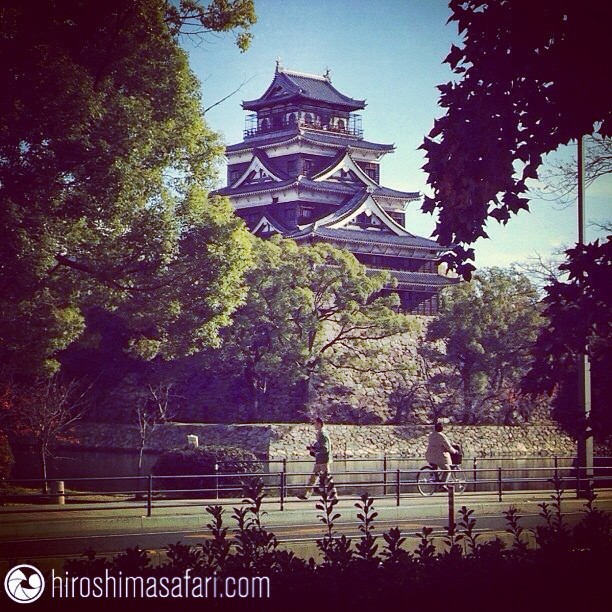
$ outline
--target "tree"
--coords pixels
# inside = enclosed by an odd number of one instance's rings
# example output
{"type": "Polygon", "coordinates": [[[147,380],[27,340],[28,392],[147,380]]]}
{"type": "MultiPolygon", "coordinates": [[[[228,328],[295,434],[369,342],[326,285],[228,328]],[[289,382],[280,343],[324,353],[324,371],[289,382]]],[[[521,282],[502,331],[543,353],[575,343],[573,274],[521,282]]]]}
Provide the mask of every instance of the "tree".
{"type": "Polygon", "coordinates": [[[551,283],[561,279],[563,275],[563,271],[558,268],[562,262],[565,251],[561,248],[554,250],[551,256],[546,257],[536,252],[533,256],[529,257],[526,261],[515,264],[516,268],[528,276],[542,295],[545,291],[545,287],[551,283]]]}
{"type": "Polygon", "coordinates": [[[426,362],[447,368],[446,375],[437,369],[432,385],[443,394],[448,410],[453,411],[464,424],[476,423],[488,418],[484,411],[498,410],[502,415],[492,417],[505,422],[511,422],[515,412],[527,420],[534,402],[519,397],[521,379],[531,363],[531,349],[542,323],[537,304],[538,298],[537,291],[526,276],[511,269],[492,268],[478,272],[472,280],[445,289],[441,295],[440,312],[428,328],[427,341],[438,344],[426,346],[426,362]]]}
{"type": "Polygon", "coordinates": [[[142,394],[137,402],[134,412],[135,419],[138,426],[139,437],[138,462],[138,475],[142,476],[142,461],[145,448],[152,434],[158,425],[165,423],[171,417],[170,406],[170,397],[171,385],[160,383],[155,387],[149,385],[148,389],[146,394],[142,394]]]}
{"type": "Polygon", "coordinates": [[[596,124],[602,137],[612,137],[612,112],[610,84],[600,76],[605,73],[612,49],[608,31],[612,10],[610,3],[592,3],[587,6],[573,0],[535,1],[527,0],[451,0],[451,21],[456,22],[464,41],[460,47],[453,45],[446,60],[460,80],[439,86],[441,93],[439,104],[448,111],[435,124],[422,146],[428,158],[424,168],[434,195],[424,198],[423,211],[439,213],[435,233],[443,244],[454,247],[444,259],[468,279],[475,267],[467,261],[474,258],[472,242],[486,236],[485,225],[489,217],[505,224],[519,210],[528,210],[527,181],[538,177],[542,156],[583,135],[594,133],[596,124]]]}
{"type": "Polygon", "coordinates": [[[54,457],[54,450],[59,442],[71,440],[69,430],[83,415],[88,406],[86,395],[87,390],[75,382],[62,383],[57,377],[53,376],[45,379],[40,379],[26,386],[19,386],[4,384],[2,393],[4,414],[3,419],[7,425],[7,429],[17,435],[26,439],[35,450],[39,458],[43,483],[43,493],[47,491],[48,467],[48,460],[54,457]]]}
{"type": "Polygon", "coordinates": [[[535,360],[526,381],[526,389],[551,392],[574,365],[578,355],[588,354],[592,361],[597,362],[609,353],[612,346],[612,300],[610,284],[610,272],[612,265],[612,236],[604,242],[578,246],[569,250],[569,260],[559,267],[568,273],[568,281],[555,280],[546,288],[547,294],[544,298],[545,308],[543,314],[548,320],[548,324],[539,334],[535,348],[535,360]]]}
{"type": "Polygon", "coordinates": [[[559,267],[567,275],[567,279],[553,280],[546,288],[543,314],[548,323],[540,332],[534,347],[534,359],[530,369],[523,380],[523,391],[533,396],[544,392],[554,396],[555,408],[555,418],[578,434],[587,426],[592,429],[597,439],[602,440],[612,432],[612,413],[610,409],[612,354],[612,293],[610,289],[610,270],[612,266],[612,236],[605,241],[586,245],[580,245],[568,251],[568,260],[559,267]],[[585,422],[585,416],[576,410],[580,404],[577,373],[583,355],[588,355],[591,369],[592,407],[589,422],[585,422]]]}
{"type": "Polygon", "coordinates": [[[449,399],[446,385],[448,377],[448,370],[438,347],[421,336],[417,340],[414,358],[407,363],[407,367],[397,372],[399,380],[395,380],[395,387],[390,396],[390,402],[395,408],[395,423],[400,424],[408,422],[429,423],[436,423],[449,409],[449,399]]]}
{"type": "MultiPolygon", "coordinates": [[[[86,309],[96,305],[122,317],[130,331],[130,350],[144,359],[195,352],[218,341],[218,330],[229,322],[229,316],[243,295],[241,277],[249,261],[248,235],[242,223],[233,217],[229,201],[207,197],[223,147],[202,119],[198,84],[176,39],[181,27],[170,4],[160,0],[115,0],[93,3],[84,0],[46,1],[33,10],[17,0],[5,0],[0,7],[0,88],[0,305],[0,360],[14,371],[36,375],[58,369],[57,354],[82,334],[86,309]]],[[[231,29],[233,10],[247,10],[249,2],[212,1],[207,29],[231,29]]],[[[197,12],[197,2],[182,2],[180,16],[197,12]]],[[[247,19],[234,25],[248,28],[247,19]]]]}
{"type": "Polygon", "coordinates": [[[217,363],[233,373],[242,381],[255,414],[270,384],[302,384],[307,403],[313,376],[322,374],[327,367],[346,367],[358,360],[371,358],[367,342],[392,336],[408,329],[414,325],[410,318],[396,312],[398,301],[397,294],[381,295],[383,288],[392,281],[388,274],[370,275],[351,253],[323,244],[299,247],[292,241],[275,238],[267,241],[255,240],[256,265],[247,275],[248,293],[245,304],[235,313],[233,326],[223,331],[223,345],[214,357],[217,363]],[[340,346],[354,354],[351,364],[346,356],[340,363],[334,353],[340,346]]]}
{"type": "Polygon", "coordinates": [[[181,34],[199,39],[211,33],[228,32],[235,32],[236,44],[242,52],[246,51],[250,45],[252,38],[249,28],[257,22],[253,0],[213,0],[206,6],[202,6],[198,0],[180,0],[177,6],[166,0],[165,6],[165,20],[174,35],[181,34]]]}

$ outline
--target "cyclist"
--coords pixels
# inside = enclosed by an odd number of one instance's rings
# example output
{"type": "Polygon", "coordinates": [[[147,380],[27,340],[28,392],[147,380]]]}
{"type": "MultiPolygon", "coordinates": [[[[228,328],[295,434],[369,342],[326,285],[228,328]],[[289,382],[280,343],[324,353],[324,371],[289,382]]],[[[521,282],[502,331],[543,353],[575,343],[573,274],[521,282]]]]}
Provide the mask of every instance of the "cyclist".
{"type": "Polygon", "coordinates": [[[450,442],[447,436],[443,432],[443,427],[441,423],[436,423],[434,427],[434,431],[429,435],[427,448],[425,457],[428,462],[433,468],[441,470],[440,479],[441,482],[447,482],[449,478],[452,462],[451,457],[451,453],[459,452],[459,449],[455,448],[450,442]]]}

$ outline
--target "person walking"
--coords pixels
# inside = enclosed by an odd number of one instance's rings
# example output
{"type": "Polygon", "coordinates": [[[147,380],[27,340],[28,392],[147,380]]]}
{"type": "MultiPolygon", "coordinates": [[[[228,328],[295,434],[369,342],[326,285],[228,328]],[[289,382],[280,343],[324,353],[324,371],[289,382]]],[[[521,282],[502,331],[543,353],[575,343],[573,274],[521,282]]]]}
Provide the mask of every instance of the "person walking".
{"type": "Polygon", "coordinates": [[[447,482],[449,478],[452,463],[451,458],[451,453],[458,452],[443,432],[443,427],[441,423],[436,423],[434,427],[434,431],[430,433],[428,440],[428,445],[425,456],[427,462],[437,469],[442,470],[441,477],[441,482],[447,482]]]}
{"type": "MultiPolygon", "coordinates": [[[[304,493],[297,496],[299,499],[306,500],[312,495],[313,489],[318,478],[322,483],[326,482],[327,477],[331,478],[330,470],[330,466],[332,462],[332,449],[331,440],[322,418],[317,417],[314,422],[314,426],[317,433],[316,441],[311,445],[307,447],[313,457],[314,455],[315,463],[314,468],[304,493]]],[[[337,491],[334,485],[332,493],[332,497],[337,498],[337,491]]]]}

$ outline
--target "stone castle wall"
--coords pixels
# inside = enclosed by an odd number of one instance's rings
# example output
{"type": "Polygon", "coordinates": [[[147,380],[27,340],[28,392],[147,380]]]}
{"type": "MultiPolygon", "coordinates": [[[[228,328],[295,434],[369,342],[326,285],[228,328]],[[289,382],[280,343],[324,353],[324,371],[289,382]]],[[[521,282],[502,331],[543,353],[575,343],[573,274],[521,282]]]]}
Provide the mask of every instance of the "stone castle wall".
{"type": "MultiPolygon", "coordinates": [[[[308,457],[306,446],[314,441],[314,428],[308,424],[243,424],[239,425],[171,423],[156,427],[147,446],[147,451],[156,453],[185,446],[188,434],[198,435],[200,445],[215,444],[231,445],[250,450],[263,459],[295,459],[308,457]]],[[[445,430],[451,440],[463,443],[465,457],[508,456],[506,457],[572,455],[576,453],[576,443],[569,435],[553,425],[505,426],[470,426],[448,425],[445,430]]],[[[400,455],[408,457],[423,457],[430,427],[417,425],[401,426],[371,425],[333,425],[328,425],[336,458],[361,458],[400,455]]],[[[75,428],[75,445],[82,449],[119,450],[136,450],[140,444],[136,426],[82,423],[75,428]]]]}
{"type": "MultiPolygon", "coordinates": [[[[313,381],[313,403],[317,413],[334,422],[364,424],[393,423],[398,415],[398,409],[394,401],[394,392],[416,377],[415,361],[417,340],[424,332],[429,318],[413,315],[414,329],[405,333],[367,343],[368,349],[376,354],[366,368],[331,368],[320,378],[313,381]]],[[[261,398],[259,407],[255,409],[248,405],[240,390],[241,381],[218,373],[200,376],[197,392],[186,392],[181,389],[181,395],[187,397],[176,413],[176,418],[186,422],[231,423],[260,421],[265,422],[302,422],[307,419],[303,409],[304,398],[300,389],[286,385],[284,381],[270,381],[268,395],[261,398]]],[[[337,363],[349,362],[350,349],[339,346],[333,348],[333,360],[337,363]]]]}

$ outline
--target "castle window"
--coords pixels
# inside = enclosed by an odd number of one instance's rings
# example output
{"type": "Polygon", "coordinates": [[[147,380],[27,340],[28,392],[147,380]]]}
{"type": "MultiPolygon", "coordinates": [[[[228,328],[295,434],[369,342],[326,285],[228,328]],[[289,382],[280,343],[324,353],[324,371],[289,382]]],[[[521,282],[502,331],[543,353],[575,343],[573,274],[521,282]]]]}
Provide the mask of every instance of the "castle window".
{"type": "Polygon", "coordinates": [[[378,180],[378,168],[376,164],[374,164],[368,163],[363,166],[364,169],[366,174],[372,179],[376,181],[378,180]]]}
{"type": "Polygon", "coordinates": [[[303,165],[303,169],[304,173],[306,173],[312,170],[313,166],[313,161],[309,159],[305,159],[303,165]]]}
{"type": "Polygon", "coordinates": [[[313,208],[305,207],[301,207],[300,210],[300,216],[305,220],[307,220],[313,218],[314,214],[314,210],[313,208]]]}
{"type": "Polygon", "coordinates": [[[289,160],[287,164],[287,172],[292,175],[296,173],[297,171],[297,161],[295,160],[289,160]]]}
{"type": "Polygon", "coordinates": [[[389,216],[399,225],[403,227],[404,223],[404,215],[401,213],[389,213],[389,216]]]}

